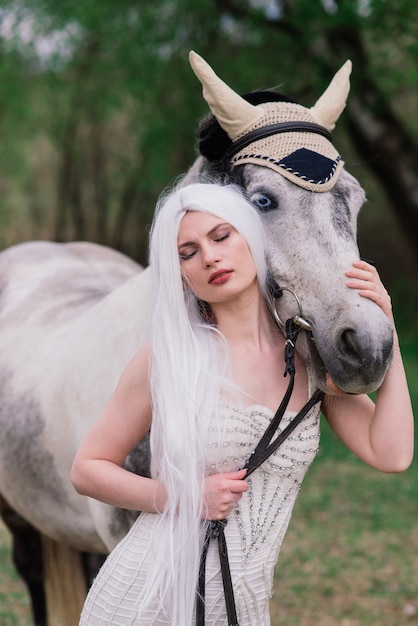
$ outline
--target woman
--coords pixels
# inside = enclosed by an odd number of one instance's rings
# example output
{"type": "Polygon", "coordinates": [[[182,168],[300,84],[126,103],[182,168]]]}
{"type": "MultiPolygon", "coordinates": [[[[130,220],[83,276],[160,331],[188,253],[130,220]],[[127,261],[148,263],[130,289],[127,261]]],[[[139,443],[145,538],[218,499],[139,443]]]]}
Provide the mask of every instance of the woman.
{"type": "MultiPolygon", "coordinates": [[[[384,471],[403,471],[412,459],[412,412],[401,358],[397,342],[393,362],[377,395],[376,407],[367,396],[326,395],[321,405],[312,408],[289,440],[246,480],[244,466],[285,393],[287,382],[283,377],[284,336],[269,312],[263,226],[257,212],[234,186],[196,184],[176,190],[159,204],[151,233],[150,260],[155,285],[151,345],[140,350],[128,365],[108,405],[84,441],[74,461],[72,479],[77,491],[115,506],[143,511],[126,537],[109,556],[90,591],[81,619],[81,625],[119,624],[187,626],[193,624],[201,548],[207,520],[229,519],[225,531],[236,604],[240,626],[265,626],[270,623],[268,603],[277,556],[302,479],[316,453],[319,437],[319,409],[323,412],[340,438],[364,461],[384,471]],[[120,468],[127,454],[151,428],[152,478],[139,477],[120,468]]],[[[207,626],[220,626],[227,623],[224,592],[216,544],[212,542],[207,555],[205,609],[207,626]]],[[[358,261],[347,272],[347,285],[378,304],[392,320],[390,300],[373,267],[358,261]]],[[[289,422],[306,401],[312,388],[303,360],[296,354],[296,374],[294,390],[283,423],[289,422]]]]}

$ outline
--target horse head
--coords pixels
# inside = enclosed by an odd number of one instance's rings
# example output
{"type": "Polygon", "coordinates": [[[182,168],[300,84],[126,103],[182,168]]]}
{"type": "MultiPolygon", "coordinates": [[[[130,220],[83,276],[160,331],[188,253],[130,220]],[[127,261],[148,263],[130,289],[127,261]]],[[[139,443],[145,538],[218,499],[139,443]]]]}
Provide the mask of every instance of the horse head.
{"type": "Polygon", "coordinates": [[[248,198],[262,212],[267,234],[267,258],[273,278],[283,290],[283,296],[275,303],[281,320],[297,315],[306,319],[308,332],[298,344],[309,366],[313,366],[319,387],[325,390],[326,379],[328,374],[338,387],[349,393],[367,393],[379,387],[390,363],[393,341],[392,324],[377,305],[346,286],[345,272],[359,256],[356,235],[357,216],[365,197],[362,187],[344,168],[344,163],[331,141],[331,132],[344,108],[349,91],[350,61],[346,62],[313,107],[308,108],[270,92],[257,92],[241,97],[220,79],[203,59],[192,51],[189,58],[193,69],[203,86],[203,94],[213,114],[204,120],[199,129],[200,170],[228,176],[243,187],[248,198]]]}

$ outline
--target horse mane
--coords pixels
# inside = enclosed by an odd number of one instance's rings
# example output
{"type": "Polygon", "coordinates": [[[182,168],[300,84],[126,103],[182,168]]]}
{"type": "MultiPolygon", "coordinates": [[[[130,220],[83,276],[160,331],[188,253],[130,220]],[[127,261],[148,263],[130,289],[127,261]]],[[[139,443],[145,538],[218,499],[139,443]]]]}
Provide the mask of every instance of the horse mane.
{"type": "MultiPolygon", "coordinates": [[[[224,160],[224,155],[226,151],[232,143],[226,132],[222,128],[216,118],[212,114],[208,114],[201,119],[197,131],[198,149],[200,154],[208,160],[214,170],[225,172],[229,172],[229,162],[224,160]]],[[[295,101],[281,94],[268,90],[258,90],[242,95],[243,98],[252,104],[256,105],[268,102],[286,102],[295,103],[295,101]]]]}

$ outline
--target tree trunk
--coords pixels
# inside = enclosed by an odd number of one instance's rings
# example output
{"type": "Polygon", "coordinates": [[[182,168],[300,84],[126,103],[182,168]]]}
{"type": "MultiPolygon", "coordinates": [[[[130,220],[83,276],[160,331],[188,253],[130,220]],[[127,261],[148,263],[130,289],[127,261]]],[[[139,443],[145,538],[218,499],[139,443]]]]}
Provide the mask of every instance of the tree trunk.
{"type": "Polygon", "coordinates": [[[336,52],[352,59],[354,68],[352,79],[353,86],[348,101],[345,117],[348,122],[350,133],[350,138],[359,154],[376,177],[385,193],[400,225],[401,229],[414,257],[418,269],[418,148],[402,121],[398,118],[383,92],[376,83],[369,68],[369,60],[363,42],[359,25],[355,22],[328,32],[327,41],[331,59],[336,52]]]}
{"type": "Polygon", "coordinates": [[[366,99],[379,99],[379,91],[371,85],[368,94],[356,95],[351,97],[348,109],[350,136],[357,150],[378,179],[388,198],[399,222],[405,238],[409,243],[418,268],[418,156],[417,151],[401,124],[394,118],[390,110],[385,107],[380,106],[380,110],[372,115],[366,99]]]}

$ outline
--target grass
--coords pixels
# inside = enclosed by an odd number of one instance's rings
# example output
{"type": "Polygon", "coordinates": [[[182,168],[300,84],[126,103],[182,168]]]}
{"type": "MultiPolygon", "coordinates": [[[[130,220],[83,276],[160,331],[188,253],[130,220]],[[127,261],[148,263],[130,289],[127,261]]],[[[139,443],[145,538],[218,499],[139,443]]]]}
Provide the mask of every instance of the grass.
{"type": "Polygon", "coordinates": [[[26,588],[16,573],[11,561],[10,548],[10,536],[8,531],[3,524],[0,524],[0,626],[32,626],[29,600],[26,588]]]}
{"type": "MultiPolygon", "coordinates": [[[[418,573],[418,508],[417,459],[406,473],[398,475],[383,474],[364,465],[337,440],[325,422],[322,428],[322,442],[320,454],[307,475],[286,536],[276,570],[273,598],[271,602],[272,626],[405,626],[418,623],[418,588],[416,584],[418,573]]],[[[418,346],[410,345],[402,348],[414,407],[418,407],[418,346]]]]}
{"type": "MultiPolygon", "coordinates": [[[[271,610],[272,626],[410,626],[418,623],[418,502],[417,459],[406,473],[398,475],[382,474],[362,464],[336,438],[324,422],[321,450],[306,478],[285,539],[276,570],[271,610]]],[[[10,537],[5,528],[0,525],[0,626],[31,626],[28,596],[10,561],[10,537]]],[[[418,406],[418,345],[403,346],[403,351],[414,408],[418,406]]]]}
{"type": "Polygon", "coordinates": [[[416,467],[399,476],[382,475],[354,460],[337,462],[324,456],[313,466],[306,480],[302,495],[298,501],[276,570],[275,593],[271,604],[272,626],[398,626],[415,623],[418,618],[418,590],[416,586],[418,567],[418,529],[415,522],[418,512],[418,491],[415,484],[416,467]]]}

